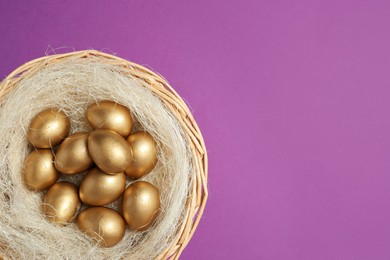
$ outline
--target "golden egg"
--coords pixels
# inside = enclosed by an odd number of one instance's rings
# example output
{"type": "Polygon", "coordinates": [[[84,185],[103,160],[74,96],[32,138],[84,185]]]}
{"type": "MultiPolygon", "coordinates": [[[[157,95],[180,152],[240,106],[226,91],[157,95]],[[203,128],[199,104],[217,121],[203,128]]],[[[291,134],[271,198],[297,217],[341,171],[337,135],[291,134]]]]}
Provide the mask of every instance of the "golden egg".
{"type": "Polygon", "coordinates": [[[152,171],[155,166],[157,162],[157,151],[156,144],[153,138],[150,134],[146,132],[141,131],[132,134],[128,136],[127,140],[131,147],[133,154],[133,158],[129,167],[125,171],[126,175],[132,178],[137,179],[152,171]]]}
{"type": "Polygon", "coordinates": [[[38,148],[49,148],[58,144],[65,138],[69,135],[70,129],[70,121],[67,115],[62,111],[54,108],[50,108],[40,112],[31,120],[28,131],[27,136],[31,144],[38,148]]]}
{"type": "Polygon", "coordinates": [[[88,140],[88,148],[90,155],[97,166],[102,170],[107,173],[112,174],[124,172],[125,168],[126,170],[130,164],[132,157],[132,153],[131,148],[129,144],[123,137],[116,133],[111,131],[98,129],[90,133],[88,140]]]}
{"type": "Polygon", "coordinates": [[[61,144],[56,154],[55,162],[55,166],[57,170],[65,174],[74,174],[82,172],[87,170],[91,167],[93,163],[92,159],[89,154],[87,144],[89,133],[83,132],[78,132],[67,137],[61,144]]]}
{"type": "Polygon", "coordinates": [[[62,224],[68,223],[73,217],[76,213],[78,208],[81,204],[78,195],[78,190],[76,186],[68,182],[57,182],[52,186],[44,196],[43,205],[43,212],[51,222],[62,224]]]}
{"type": "Polygon", "coordinates": [[[48,188],[56,182],[59,177],[59,173],[54,166],[54,157],[53,153],[51,149],[38,149],[31,152],[27,157],[24,163],[23,172],[23,180],[28,189],[33,190],[40,191],[44,190],[48,188]]]}
{"type": "Polygon", "coordinates": [[[79,195],[82,202],[94,206],[102,206],[112,202],[119,198],[125,189],[126,181],[126,176],[124,173],[120,173],[112,175],[106,173],[97,168],[92,168],[84,178],[80,186],[79,195]]]}
{"type": "Polygon", "coordinates": [[[86,115],[87,120],[93,129],[99,129],[110,130],[115,132],[124,137],[128,136],[130,134],[133,124],[133,120],[130,111],[127,107],[111,101],[100,101],[102,102],[95,103],[89,106],[87,110],[86,115]]]}
{"type": "Polygon", "coordinates": [[[124,218],[127,223],[133,230],[137,230],[141,231],[145,230],[152,225],[158,214],[160,206],[160,202],[159,193],[158,189],[153,185],[147,182],[141,181],[137,181],[129,186],[125,191],[123,195],[123,200],[122,204],[123,214],[124,218]]]}
{"type": "Polygon", "coordinates": [[[112,209],[104,207],[91,207],[84,210],[78,215],[77,222],[78,225],[81,230],[91,237],[96,239],[99,243],[100,246],[106,247],[110,247],[115,245],[121,241],[124,236],[125,232],[125,223],[123,219],[120,214],[116,211],[112,209]]]}

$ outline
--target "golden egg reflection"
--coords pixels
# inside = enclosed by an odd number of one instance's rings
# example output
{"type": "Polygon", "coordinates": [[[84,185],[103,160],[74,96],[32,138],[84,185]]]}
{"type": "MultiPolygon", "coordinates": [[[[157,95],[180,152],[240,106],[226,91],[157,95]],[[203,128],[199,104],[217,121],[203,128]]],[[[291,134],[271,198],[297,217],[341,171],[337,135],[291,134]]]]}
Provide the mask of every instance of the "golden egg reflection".
{"type": "Polygon", "coordinates": [[[112,209],[104,207],[91,207],[84,210],[78,215],[77,219],[77,223],[80,229],[88,235],[93,238],[97,239],[100,246],[106,247],[110,247],[115,245],[121,241],[124,236],[125,232],[125,222],[118,212],[112,209]]]}
{"type": "Polygon", "coordinates": [[[123,215],[125,220],[131,229],[141,231],[145,230],[152,225],[157,216],[159,211],[160,205],[159,191],[155,186],[150,183],[143,181],[138,181],[131,184],[125,191],[123,195],[123,200],[122,205],[123,215]]]}
{"type": "Polygon", "coordinates": [[[74,174],[82,172],[87,170],[91,167],[93,163],[92,159],[89,154],[87,142],[89,133],[83,132],[78,132],[67,137],[61,144],[58,149],[56,153],[55,164],[56,169],[61,172],[65,174],[74,174]]]}
{"type": "Polygon", "coordinates": [[[68,182],[57,182],[51,187],[45,195],[43,202],[43,211],[47,217],[50,221],[55,223],[62,224],[68,223],[76,213],[79,206],[80,206],[80,202],[78,194],[78,190],[76,186],[68,182]]]}
{"type": "Polygon", "coordinates": [[[128,136],[127,140],[131,147],[133,154],[133,158],[129,167],[125,171],[126,175],[132,178],[136,179],[140,178],[146,174],[153,170],[157,162],[157,151],[156,144],[152,136],[148,132],[139,131],[128,136]]]}
{"type": "Polygon", "coordinates": [[[56,182],[59,177],[59,173],[54,166],[54,157],[53,153],[51,149],[38,149],[31,152],[27,157],[24,163],[23,174],[23,180],[27,188],[31,190],[40,191],[44,190],[48,188],[56,182]]]}
{"type": "Polygon", "coordinates": [[[97,168],[92,168],[84,178],[80,186],[79,195],[82,202],[89,205],[98,206],[102,206],[112,202],[119,198],[125,189],[126,181],[126,176],[124,173],[120,173],[112,175],[106,173],[97,168]]]}
{"type": "Polygon", "coordinates": [[[115,132],[124,137],[128,136],[130,134],[133,124],[132,117],[130,111],[127,107],[111,101],[100,101],[102,102],[95,103],[89,106],[87,110],[86,115],[87,120],[93,129],[99,129],[110,130],[115,132]]]}
{"type": "Polygon", "coordinates": [[[67,115],[62,111],[54,108],[50,108],[40,112],[31,120],[28,131],[27,136],[31,144],[38,148],[49,148],[58,144],[65,138],[69,135],[70,129],[70,121],[67,115]]]}
{"type": "Polygon", "coordinates": [[[88,140],[88,147],[89,153],[96,165],[102,170],[107,173],[112,174],[124,172],[124,171],[130,164],[132,157],[132,153],[131,148],[127,141],[123,137],[116,133],[111,131],[98,129],[90,133],[88,140]]]}

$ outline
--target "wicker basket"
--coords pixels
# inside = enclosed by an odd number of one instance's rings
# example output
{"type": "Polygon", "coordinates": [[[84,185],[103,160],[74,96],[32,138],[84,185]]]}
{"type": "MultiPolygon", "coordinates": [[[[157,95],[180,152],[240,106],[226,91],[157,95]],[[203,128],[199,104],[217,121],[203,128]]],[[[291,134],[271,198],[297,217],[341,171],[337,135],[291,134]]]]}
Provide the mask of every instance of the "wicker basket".
{"type": "Polygon", "coordinates": [[[152,71],[144,67],[112,55],[92,50],[73,52],[42,57],[31,61],[19,67],[3,80],[0,84],[0,98],[2,98],[21,80],[26,76],[33,74],[46,66],[71,57],[81,58],[96,57],[105,63],[124,67],[142,86],[151,90],[165,105],[177,119],[190,143],[195,163],[195,175],[192,179],[192,189],[189,193],[186,205],[185,220],[179,226],[178,231],[172,244],[161,253],[158,259],[178,259],[183,250],[190,240],[198,224],[203,213],[208,194],[207,187],[207,154],[203,138],[199,129],[192,115],[187,106],[181,98],[167,82],[166,80],[152,71]]]}

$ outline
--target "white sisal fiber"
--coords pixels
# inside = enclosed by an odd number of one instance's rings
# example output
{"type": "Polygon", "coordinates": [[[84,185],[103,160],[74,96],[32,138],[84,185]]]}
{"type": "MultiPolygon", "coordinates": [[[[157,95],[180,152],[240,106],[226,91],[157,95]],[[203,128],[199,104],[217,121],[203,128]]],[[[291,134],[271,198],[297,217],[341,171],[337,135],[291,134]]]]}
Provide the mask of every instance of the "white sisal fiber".
{"type": "MultiPolygon", "coordinates": [[[[69,58],[48,66],[21,80],[0,102],[0,250],[7,259],[120,259],[127,257],[134,259],[154,259],[170,245],[183,221],[186,201],[194,172],[189,144],[178,122],[158,97],[154,96],[151,91],[141,85],[121,67],[99,62],[98,58],[91,57],[87,59],[77,58],[69,58]],[[141,180],[149,181],[159,188],[161,201],[161,212],[154,225],[144,232],[135,232],[127,228],[124,239],[112,248],[100,248],[86,235],[80,231],[74,222],[63,227],[50,223],[41,212],[42,193],[27,191],[22,182],[21,173],[24,160],[29,152],[33,149],[28,143],[26,133],[31,119],[41,110],[51,107],[61,108],[71,117],[72,133],[78,131],[91,131],[84,118],[86,108],[89,104],[100,100],[113,100],[129,107],[136,122],[136,129],[143,129],[151,133],[158,143],[159,161],[155,169],[141,180]]],[[[84,174],[73,176],[63,176],[60,178],[78,184],[84,174]]],[[[109,205],[120,211],[119,202],[109,205]]]]}

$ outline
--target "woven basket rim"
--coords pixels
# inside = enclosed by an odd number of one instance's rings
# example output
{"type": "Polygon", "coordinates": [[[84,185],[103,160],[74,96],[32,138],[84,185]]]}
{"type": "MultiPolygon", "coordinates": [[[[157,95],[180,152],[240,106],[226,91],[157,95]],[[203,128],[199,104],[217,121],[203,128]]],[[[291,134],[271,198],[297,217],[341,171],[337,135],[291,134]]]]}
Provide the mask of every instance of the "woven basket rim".
{"type": "MultiPolygon", "coordinates": [[[[185,217],[171,245],[164,250],[158,257],[158,259],[178,259],[181,254],[193,235],[203,214],[208,196],[208,189],[207,185],[208,173],[208,161],[207,152],[203,137],[193,116],[185,102],[163,77],[150,69],[138,64],[110,54],[94,50],[83,50],[59,54],[55,54],[41,57],[30,61],[22,65],[13,71],[0,82],[0,99],[4,98],[11,89],[21,80],[26,77],[35,73],[44,67],[58,62],[67,58],[82,58],[95,57],[102,58],[102,61],[124,67],[133,76],[145,87],[147,87],[157,96],[161,99],[164,104],[172,113],[176,117],[189,141],[194,161],[195,168],[191,189],[187,197],[185,217]]],[[[1,257],[1,244],[0,246],[0,259],[1,257]]]]}

